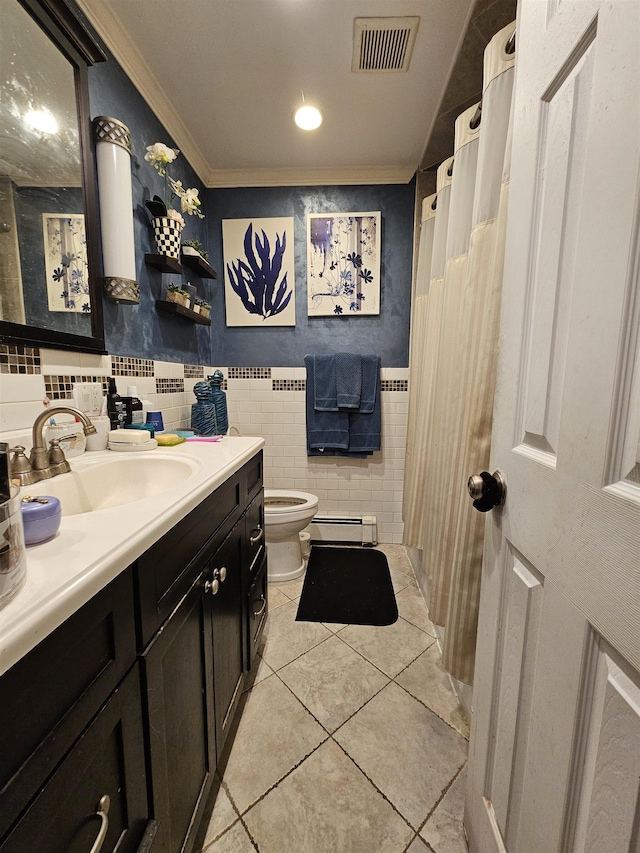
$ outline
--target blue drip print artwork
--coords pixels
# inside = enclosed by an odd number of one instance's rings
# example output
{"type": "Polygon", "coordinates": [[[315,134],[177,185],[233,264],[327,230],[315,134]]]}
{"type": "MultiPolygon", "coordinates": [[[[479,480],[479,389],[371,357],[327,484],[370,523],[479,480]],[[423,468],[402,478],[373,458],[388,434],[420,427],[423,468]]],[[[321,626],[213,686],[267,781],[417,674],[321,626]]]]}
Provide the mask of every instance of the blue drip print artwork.
{"type": "Polygon", "coordinates": [[[375,315],[380,314],[380,239],[381,213],[377,212],[354,213],[309,214],[307,234],[308,290],[308,316],[342,316],[375,315]]]}
{"type": "Polygon", "coordinates": [[[53,311],[87,313],[91,311],[88,274],[88,268],[84,214],[56,214],[42,213],[45,254],[45,269],[49,310],[53,311]]]}
{"type": "Polygon", "coordinates": [[[294,217],[271,217],[251,219],[223,220],[222,224],[224,253],[226,321],[228,327],[249,326],[295,326],[294,241],[294,217]]]}

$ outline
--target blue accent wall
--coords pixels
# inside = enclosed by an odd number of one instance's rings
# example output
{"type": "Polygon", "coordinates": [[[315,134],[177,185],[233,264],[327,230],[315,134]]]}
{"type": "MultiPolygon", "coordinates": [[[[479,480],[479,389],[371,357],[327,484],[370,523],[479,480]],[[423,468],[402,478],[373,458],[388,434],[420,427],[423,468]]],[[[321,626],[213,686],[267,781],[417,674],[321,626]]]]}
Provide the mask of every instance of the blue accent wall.
{"type": "Polygon", "coordinates": [[[207,243],[211,264],[218,270],[219,278],[211,289],[212,319],[212,363],[233,366],[303,366],[304,355],[340,351],[365,353],[378,352],[385,367],[407,367],[408,363],[415,183],[403,185],[244,188],[207,190],[206,202],[208,236],[207,243]],[[225,322],[222,219],[280,216],[294,216],[295,247],[296,327],[257,327],[227,328],[225,322]],[[307,214],[327,212],[361,212],[378,210],[382,213],[381,308],[379,316],[356,316],[348,314],[327,318],[307,317],[306,244],[307,214]]]}
{"type": "Polygon", "coordinates": [[[212,266],[218,270],[218,281],[202,280],[192,272],[183,275],[212,306],[210,328],[156,311],[155,299],[163,299],[169,282],[180,282],[180,276],[164,275],[144,263],[144,253],[155,252],[150,217],[143,203],[155,194],[163,196],[163,180],[144,159],[147,146],[160,141],[177,148],[175,143],[114,58],[106,51],[109,60],[89,68],[90,107],[92,116],[105,115],[116,117],[130,128],[132,142],[132,176],[137,277],[142,297],[138,306],[122,305],[104,300],[105,341],[109,353],[164,360],[230,366],[302,366],[304,354],[338,351],[379,352],[384,367],[407,367],[408,355],[415,181],[405,185],[205,189],[184,156],[180,156],[171,167],[171,175],[185,186],[199,188],[205,220],[187,216],[183,239],[197,239],[208,249],[212,266]],[[268,328],[226,328],[221,225],[223,219],[293,215],[295,222],[296,327],[268,328]],[[382,211],[381,309],[380,316],[308,318],[306,303],[306,213],[371,211],[382,211]]]}
{"type": "MultiPolygon", "coordinates": [[[[180,276],[163,274],[144,263],[144,254],[156,252],[150,217],[144,203],[155,194],[164,195],[164,181],[144,158],[147,146],[159,141],[173,147],[178,147],[114,58],[109,54],[108,61],[89,68],[90,105],[92,118],[98,115],[112,116],[123,122],[130,129],[132,144],[132,179],[137,278],[140,285],[140,305],[123,305],[104,300],[105,339],[107,350],[114,354],[197,364],[210,364],[211,328],[192,323],[179,317],[160,313],[156,310],[155,299],[165,299],[167,285],[171,282],[180,283],[180,276]]],[[[198,188],[201,200],[205,194],[204,187],[184,156],[180,155],[170,168],[170,175],[185,186],[198,188]]],[[[197,239],[205,243],[205,220],[186,215],[183,239],[197,239]]],[[[202,295],[202,283],[194,278],[192,283],[197,285],[202,295]]]]}

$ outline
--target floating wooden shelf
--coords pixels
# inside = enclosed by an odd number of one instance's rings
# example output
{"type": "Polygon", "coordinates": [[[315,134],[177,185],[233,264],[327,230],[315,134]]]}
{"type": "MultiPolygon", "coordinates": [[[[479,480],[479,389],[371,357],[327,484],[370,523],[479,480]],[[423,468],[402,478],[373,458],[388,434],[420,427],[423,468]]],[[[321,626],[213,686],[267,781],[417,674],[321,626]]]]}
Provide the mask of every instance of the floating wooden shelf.
{"type": "Polygon", "coordinates": [[[156,300],[156,308],[167,313],[179,316],[194,323],[204,325],[211,326],[211,317],[207,318],[178,303],[162,300],[156,300]]]}
{"type": "Polygon", "coordinates": [[[182,274],[182,267],[178,260],[169,256],[156,254],[151,254],[147,253],[145,256],[145,263],[154,267],[164,273],[182,274]]]}
{"type": "Polygon", "coordinates": [[[181,258],[183,265],[188,267],[197,273],[201,278],[212,279],[217,279],[217,272],[199,255],[193,255],[182,253],[181,258]]]}

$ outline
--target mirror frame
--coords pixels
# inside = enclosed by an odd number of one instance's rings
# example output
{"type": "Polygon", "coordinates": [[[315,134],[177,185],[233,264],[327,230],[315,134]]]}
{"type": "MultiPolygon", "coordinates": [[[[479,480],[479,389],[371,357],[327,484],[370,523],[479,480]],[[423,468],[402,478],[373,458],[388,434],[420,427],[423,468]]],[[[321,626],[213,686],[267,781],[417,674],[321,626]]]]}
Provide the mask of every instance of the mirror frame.
{"type": "Polygon", "coordinates": [[[0,343],[24,346],[38,346],[106,354],[105,345],[101,281],[102,277],[102,263],[99,222],[95,152],[90,115],[88,79],[87,69],[92,65],[107,60],[106,55],[65,0],[16,0],[32,17],[73,66],[79,132],[80,154],[91,303],[91,336],[86,336],[0,320],[0,343]]]}

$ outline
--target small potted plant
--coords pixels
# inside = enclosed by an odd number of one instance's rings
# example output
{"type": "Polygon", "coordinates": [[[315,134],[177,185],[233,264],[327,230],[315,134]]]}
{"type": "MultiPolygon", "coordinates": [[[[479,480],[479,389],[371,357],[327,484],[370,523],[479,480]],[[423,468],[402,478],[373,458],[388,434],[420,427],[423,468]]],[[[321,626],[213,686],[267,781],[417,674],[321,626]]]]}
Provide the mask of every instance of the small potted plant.
{"type": "Polygon", "coordinates": [[[201,205],[197,189],[183,187],[182,182],[174,180],[168,173],[167,168],[179,155],[179,151],[161,143],[155,143],[148,147],[144,159],[149,162],[164,180],[164,198],[154,195],[153,199],[146,201],[145,205],[152,216],[155,241],[158,254],[169,256],[179,261],[181,233],[185,225],[183,214],[205,218],[199,209],[201,205]],[[180,200],[180,212],[170,206],[175,197],[180,200]]]}
{"type": "Polygon", "coordinates": [[[167,292],[167,301],[174,302],[188,308],[190,303],[190,297],[188,292],[182,289],[180,285],[176,284],[169,284],[167,292]]]}
{"type": "Polygon", "coordinates": [[[202,301],[200,307],[200,314],[207,319],[210,318],[211,305],[207,301],[202,301]]]}
{"type": "Polygon", "coordinates": [[[201,313],[201,308],[203,304],[203,300],[197,297],[195,297],[193,301],[192,310],[196,313],[201,313]]]}
{"type": "Polygon", "coordinates": [[[199,255],[204,261],[208,262],[209,254],[198,240],[189,240],[182,243],[182,254],[195,256],[199,255]]]}

